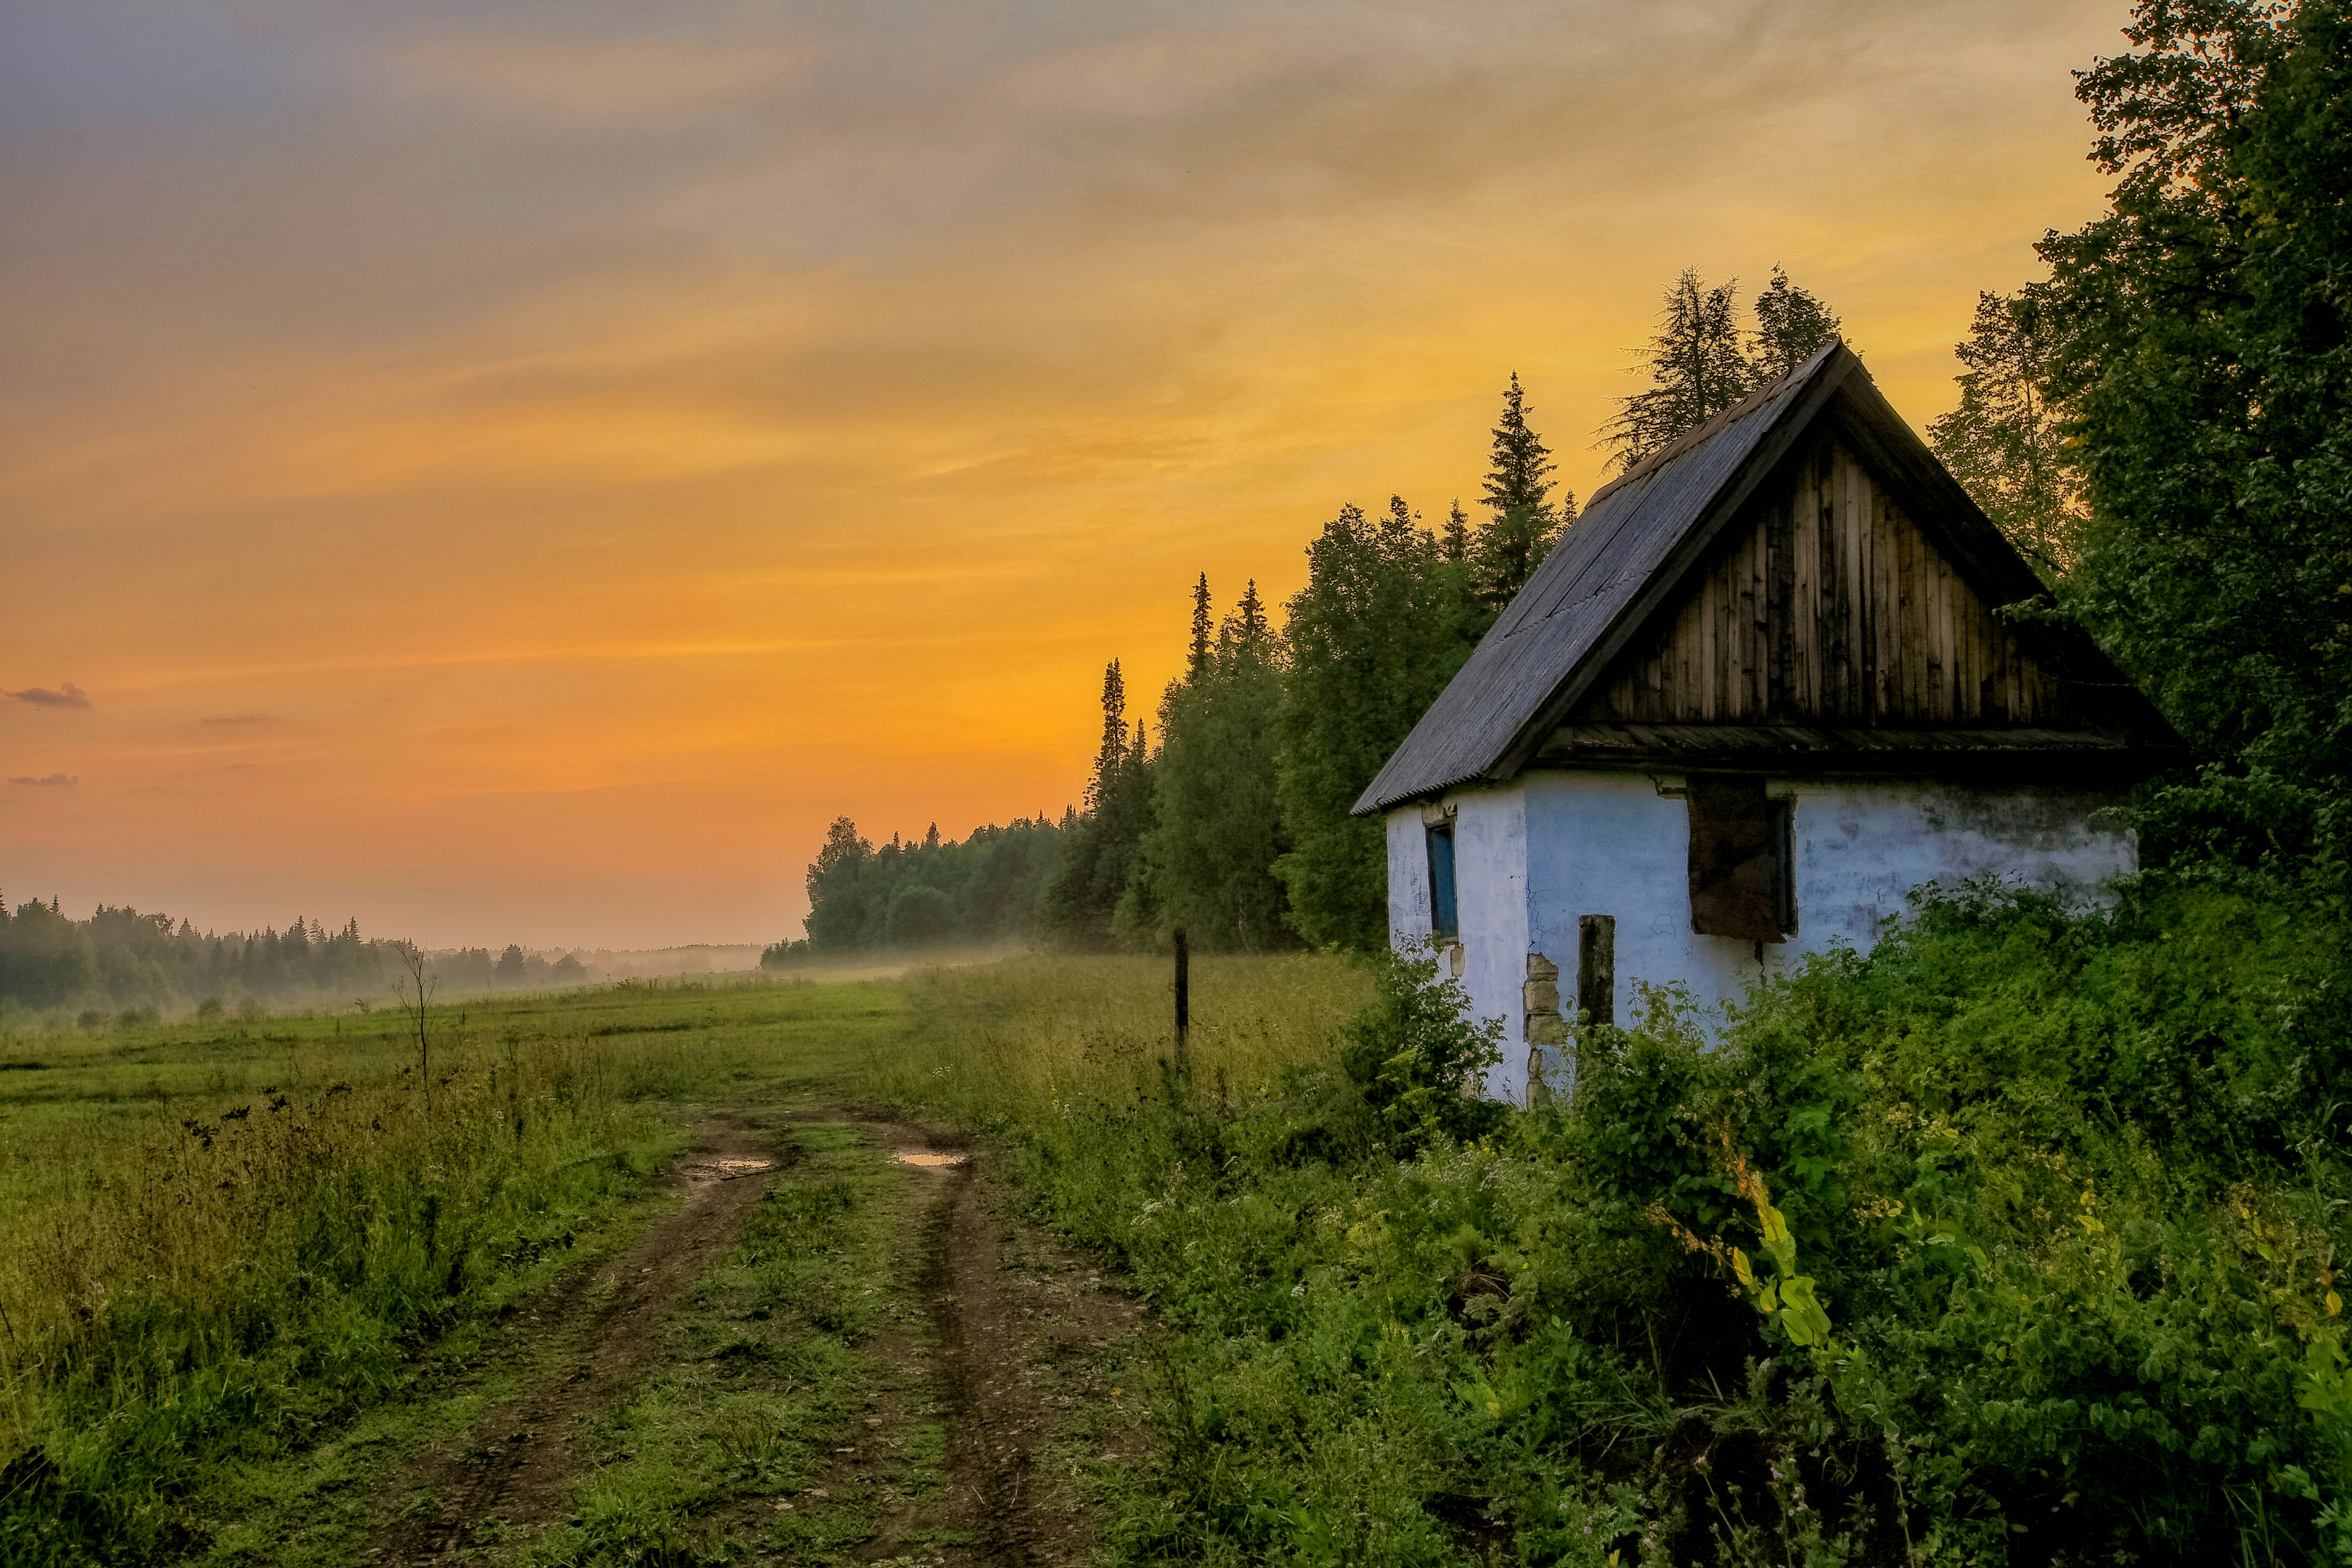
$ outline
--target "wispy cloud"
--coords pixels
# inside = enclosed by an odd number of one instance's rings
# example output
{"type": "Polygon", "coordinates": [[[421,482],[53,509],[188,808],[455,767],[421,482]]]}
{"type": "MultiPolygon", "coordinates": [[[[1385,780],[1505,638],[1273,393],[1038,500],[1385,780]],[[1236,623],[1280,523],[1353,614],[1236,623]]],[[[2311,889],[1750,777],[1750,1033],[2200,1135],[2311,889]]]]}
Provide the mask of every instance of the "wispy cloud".
{"type": "Polygon", "coordinates": [[[45,776],[16,776],[9,779],[10,784],[39,788],[66,788],[77,786],[80,781],[78,775],[69,775],[63,773],[54,773],[45,776]]]}
{"type": "Polygon", "coordinates": [[[203,718],[200,721],[202,725],[211,727],[236,727],[270,724],[281,721],[276,716],[259,713],[240,713],[203,718]]]}
{"type": "Polygon", "coordinates": [[[460,92],[486,108],[581,124],[614,124],[699,112],[787,92],[803,82],[819,52],[813,40],[782,38],[716,40],[673,37],[566,39],[544,36],[463,34],[435,37],[407,48],[399,61],[411,86],[460,92]]]}
{"type": "Polygon", "coordinates": [[[37,687],[5,692],[5,695],[25,703],[43,707],[71,709],[90,709],[92,703],[87,693],[68,680],[57,689],[37,687]]]}

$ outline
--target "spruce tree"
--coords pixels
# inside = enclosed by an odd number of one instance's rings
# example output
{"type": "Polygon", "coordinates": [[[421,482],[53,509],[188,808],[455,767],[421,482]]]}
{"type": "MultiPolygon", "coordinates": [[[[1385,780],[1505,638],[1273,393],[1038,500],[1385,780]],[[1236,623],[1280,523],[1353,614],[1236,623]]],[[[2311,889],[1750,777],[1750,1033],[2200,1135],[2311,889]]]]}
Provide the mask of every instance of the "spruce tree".
{"type": "Polygon", "coordinates": [[[1458,497],[1452,501],[1446,524],[1440,541],[1440,553],[1444,561],[1459,563],[1467,558],[1470,533],[1468,518],[1460,506],[1458,497]]]}
{"type": "Polygon", "coordinates": [[[1493,619],[1507,607],[1560,538],[1564,530],[1556,516],[1547,510],[1515,507],[1481,530],[1474,543],[1469,564],[1470,589],[1493,619]]]}
{"type": "Polygon", "coordinates": [[[1126,705],[1123,677],[1118,659],[1113,658],[1106,667],[1101,693],[1103,715],[1102,738],[1085,796],[1090,810],[1098,806],[1108,782],[1116,776],[1127,753],[1124,715],[1126,705]]]}
{"type": "Polygon", "coordinates": [[[1527,423],[1520,381],[1514,371],[1504,395],[1504,410],[1492,434],[1490,468],[1483,482],[1483,500],[1498,520],[1517,508],[1540,514],[1548,510],[1546,499],[1552,487],[1548,477],[1556,470],[1549,451],[1527,423]]]}
{"type": "Polygon", "coordinates": [[[1619,400],[1619,412],[1601,428],[1602,441],[1617,468],[1628,470],[1685,434],[1744,400],[1755,380],[1736,314],[1736,279],[1711,289],[1703,285],[1696,269],[1686,268],[1666,292],[1656,331],[1633,372],[1650,376],[1647,389],[1619,400]]]}
{"type": "Polygon", "coordinates": [[[1247,582],[1244,594],[1237,605],[1234,617],[1237,637],[1253,645],[1263,645],[1268,637],[1270,628],[1264,603],[1256,593],[1254,577],[1247,582]]]}
{"type": "Polygon", "coordinates": [[[1189,681],[1200,679],[1213,648],[1213,621],[1210,589],[1204,571],[1200,574],[1194,588],[1186,678],[1189,681]]]}
{"type": "Polygon", "coordinates": [[[1753,380],[1759,385],[1788,375],[1836,337],[1842,322],[1817,296],[1792,284],[1781,267],[1775,265],[1770,284],[1756,299],[1753,309],[1757,322],[1752,366],[1753,380]]]}

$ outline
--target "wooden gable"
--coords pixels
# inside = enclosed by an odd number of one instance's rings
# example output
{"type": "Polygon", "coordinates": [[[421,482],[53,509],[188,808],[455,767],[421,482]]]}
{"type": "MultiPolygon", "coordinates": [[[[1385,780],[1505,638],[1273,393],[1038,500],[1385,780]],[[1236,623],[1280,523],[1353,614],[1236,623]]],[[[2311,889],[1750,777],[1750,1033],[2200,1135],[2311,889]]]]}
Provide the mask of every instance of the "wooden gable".
{"type": "Polygon", "coordinates": [[[1819,428],[1756,492],[1672,598],[1654,611],[1568,718],[1569,724],[1798,726],[1837,728],[2077,729],[2085,721],[2074,691],[2033,647],[2031,631],[2005,622],[1834,428],[1819,428]]]}
{"type": "Polygon", "coordinates": [[[1875,387],[1856,355],[1835,344],[1604,486],[1356,802],[1358,813],[1383,810],[1475,780],[1506,781],[1529,767],[1769,773],[1885,773],[2115,785],[2187,761],[2181,739],[2079,626],[2000,618],[1997,609],[2040,595],[2036,575],[1875,387]]]}

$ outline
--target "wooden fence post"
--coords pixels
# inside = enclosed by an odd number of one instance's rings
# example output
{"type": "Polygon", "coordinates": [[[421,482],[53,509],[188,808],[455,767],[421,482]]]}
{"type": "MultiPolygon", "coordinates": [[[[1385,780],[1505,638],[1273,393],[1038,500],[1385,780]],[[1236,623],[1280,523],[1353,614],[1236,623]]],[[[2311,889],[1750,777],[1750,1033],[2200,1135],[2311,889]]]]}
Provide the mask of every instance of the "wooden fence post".
{"type": "Polygon", "coordinates": [[[1176,1061],[1180,1070],[1187,1065],[1187,1049],[1189,1028],[1189,952],[1186,933],[1181,927],[1173,932],[1174,954],[1174,1020],[1176,1061]]]}

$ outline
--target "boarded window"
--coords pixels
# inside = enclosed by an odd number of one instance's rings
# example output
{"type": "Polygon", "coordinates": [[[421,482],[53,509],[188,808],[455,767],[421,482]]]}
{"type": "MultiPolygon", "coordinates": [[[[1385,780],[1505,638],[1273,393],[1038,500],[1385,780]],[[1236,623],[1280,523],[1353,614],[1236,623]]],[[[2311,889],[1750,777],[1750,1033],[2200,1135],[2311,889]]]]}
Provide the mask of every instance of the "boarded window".
{"type": "Polygon", "coordinates": [[[1432,897],[1433,934],[1445,939],[1458,937],[1454,826],[1450,824],[1427,827],[1426,833],[1432,897]]]}
{"type": "Polygon", "coordinates": [[[1614,973],[1613,969],[1614,916],[1590,913],[1580,918],[1577,994],[1578,1009],[1591,1024],[1613,1025],[1614,973]]]}
{"type": "Polygon", "coordinates": [[[1761,776],[1692,775],[1688,784],[1689,842],[1688,872],[1693,932],[1761,942],[1780,942],[1796,930],[1790,802],[1769,799],[1761,776]]]}

